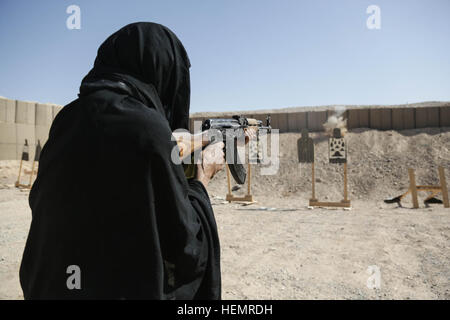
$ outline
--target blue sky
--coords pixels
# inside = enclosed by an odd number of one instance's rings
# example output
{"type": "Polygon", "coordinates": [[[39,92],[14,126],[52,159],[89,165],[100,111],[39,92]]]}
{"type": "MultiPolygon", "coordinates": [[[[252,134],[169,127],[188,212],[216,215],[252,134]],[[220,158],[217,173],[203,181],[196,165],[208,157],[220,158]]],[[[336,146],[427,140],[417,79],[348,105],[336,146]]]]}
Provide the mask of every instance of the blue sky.
{"type": "Polygon", "coordinates": [[[187,49],[191,62],[191,112],[239,110],[337,104],[394,104],[435,100],[450,101],[450,0],[444,0],[317,0],[313,1],[287,0],[132,0],[125,1],[99,0],[44,1],[0,0],[0,95],[8,98],[65,104],[76,98],[81,79],[92,67],[98,47],[106,37],[128,23],[139,21],[152,21],[166,25],[176,33],[187,49]],[[81,30],[68,30],[66,8],[73,3],[81,8],[81,30]],[[369,5],[377,5],[381,10],[381,30],[369,30],[365,24],[369,15],[365,12],[369,5]]]}

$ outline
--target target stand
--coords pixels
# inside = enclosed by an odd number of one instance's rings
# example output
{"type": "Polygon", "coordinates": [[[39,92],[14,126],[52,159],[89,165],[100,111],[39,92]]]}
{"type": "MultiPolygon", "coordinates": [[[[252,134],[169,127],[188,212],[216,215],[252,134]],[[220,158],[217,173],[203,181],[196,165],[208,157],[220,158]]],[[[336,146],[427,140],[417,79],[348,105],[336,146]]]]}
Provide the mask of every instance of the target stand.
{"type": "Polygon", "coordinates": [[[226,165],[227,177],[228,190],[228,194],[226,196],[226,201],[230,202],[234,201],[255,203],[255,202],[251,193],[251,165],[252,164],[248,163],[247,172],[247,194],[243,196],[237,196],[233,195],[231,187],[231,174],[228,165],[226,165]]]}
{"type": "Polygon", "coordinates": [[[344,139],[341,135],[341,130],[337,128],[333,132],[333,137],[330,138],[329,145],[329,157],[330,163],[344,164],[344,199],[339,202],[328,202],[320,201],[316,198],[315,189],[315,163],[314,145],[313,140],[309,137],[309,133],[307,129],[303,129],[301,138],[297,141],[298,147],[298,155],[300,163],[311,163],[312,189],[312,196],[309,200],[309,207],[332,207],[351,208],[351,203],[348,198],[347,181],[347,147],[344,139]]]}
{"type": "Polygon", "coordinates": [[[15,184],[15,187],[25,189],[31,189],[33,178],[37,173],[37,167],[35,171],[35,161],[33,161],[32,166],[32,171],[24,170],[24,174],[26,175],[28,174],[30,175],[28,184],[24,184],[20,183],[20,180],[22,168],[22,161],[24,160],[21,160],[21,162],[19,172],[18,179],[15,184]]]}
{"type": "Polygon", "coordinates": [[[24,170],[24,174],[28,174],[30,175],[28,184],[24,184],[20,183],[20,180],[22,171],[23,161],[29,161],[28,142],[26,138],[24,146],[20,163],[18,176],[17,180],[15,184],[15,187],[23,189],[31,189],[32,184],[33,180],[33,176],[36,174],[37,176],[37,167],[35,170],[36,163],[40,162],[39,161],[41,150],[40,140],[38,140],[38,144],[36,145],[35,156],[33,160],[32,165],[31,171],[24,170]]]}
{"type": "Polygon", "coordinates": [[[439,175],[440,185],[436,186],[428,185],[416,185],[416,181],[414,169],[410,168],[408,170],[410,184],[409,188],[406,192],[399,196],[392,198],[383,200],[386,203],[397,203],[399,207],[402,207],[401,200],[410,193],[412,198],[413,206],[415,209],[419,208],[418,197],[418,191],[432,192],[424,201],[424,203],[428,208],[428,205],[432,203],[439,204],[443,204],[445,208],[450,208],[449,198],[444,169],[441,165],[438,168],[439,175]],[[443,201],[434,197],[440,193],[442,194],[443,201]]]}
{"type": "MultiPolygon", "coordinates": [[[[226,196],[226,201],[230,202],[245,202],[246,206],[248,204],[256,203],[251,192],[251,177],[252,173],[251,166],[252,163],[257,164],[261,163],[262,155],[262,151],[259,149],[263,146],[260,142],[260,131],[257,132],[256,144],[251,142],[250,141],[248,152],[246,156],[247,161],[247,176],[246,174],[247,193],[243,196],[235,196],[232,191],[231,182],[231,173],[228,164],[226,164],[227,182],[228,192],[226,196]]],[[[270,117],[267,117],[267,123],[270,127],[270,117]]]]}
{"type": "Polygon", "coordinates": [[[312,207],[334,207],[351,208],[351,202],[348,198],[347,183],[347,163],[344,163],[344,199],[339,202],[326,202],[320,201],[315,198],[314,169],[314,162],[312,165],[312,177],[313,181],[312,186],[313,190],[312,193],[313,197],[309,200],[309,206],[312,207]]]}

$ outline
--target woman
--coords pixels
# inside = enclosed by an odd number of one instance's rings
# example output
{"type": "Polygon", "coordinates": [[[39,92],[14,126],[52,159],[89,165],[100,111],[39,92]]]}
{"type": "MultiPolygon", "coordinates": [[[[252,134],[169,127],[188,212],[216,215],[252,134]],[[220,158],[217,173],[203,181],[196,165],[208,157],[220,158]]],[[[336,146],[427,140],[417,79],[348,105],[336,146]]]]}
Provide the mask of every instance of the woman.
{"type": "Polygon", "coordinates": [[[209,164],[198,165],[197,179],[186,180],[182,166],[171,162],[171,152],[175,145],[171,134],[175,129],[188,128],[190,91],[189,74],[189,59],[181,42],[167,27],[153,23],[132,23],[113,34],[101,45],[93,68],[81,83],[79,98],[63,108],[52,125],[48,140],[42,151],[38,175],[30,194],[29,201],[32,212],[32,222],[20,269],[20,279],[25,299],[221,299],[220,250],[217,230],[213,212],[205,186],[212,177],[223,165],[222,143],[209,146],[203,151],[204,157],[214,158],[209,164]]]}

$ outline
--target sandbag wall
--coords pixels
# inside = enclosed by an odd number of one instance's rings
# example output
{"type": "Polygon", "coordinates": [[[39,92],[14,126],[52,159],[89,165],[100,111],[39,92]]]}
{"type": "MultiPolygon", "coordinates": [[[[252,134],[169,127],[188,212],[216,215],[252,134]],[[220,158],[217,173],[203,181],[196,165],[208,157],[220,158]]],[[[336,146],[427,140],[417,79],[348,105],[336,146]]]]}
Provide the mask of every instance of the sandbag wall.
{"type": "Polygon", "coordinates": [[[35,147],[39,139],[41,146],[43,146],[47,140],[49,131],[51,124],[57,113],[61,110],[62,106],[51,104],[45,104],[0,98],[0,160],[9,160],[20,159],[25,141],[25,138],[28,142],[30,159],[34,159],[35,147]]]}

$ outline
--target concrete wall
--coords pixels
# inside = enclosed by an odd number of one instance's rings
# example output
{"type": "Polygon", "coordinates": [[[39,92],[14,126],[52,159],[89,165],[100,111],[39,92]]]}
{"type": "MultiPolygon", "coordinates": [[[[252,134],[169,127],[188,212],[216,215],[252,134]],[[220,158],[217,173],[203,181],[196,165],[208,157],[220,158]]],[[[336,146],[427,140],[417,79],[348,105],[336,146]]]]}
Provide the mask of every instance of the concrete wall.
{"type": "Polygon", "coordinates": [[[58,106],[53,104],[44,104],[33,102],[14,100],[0,97],[0,160],[7,160],[20,159],[26,138],[28,140],[30,160],[34,158],[36,144],[39,139],[42,147],[47,140],[50,127],[53,120],[57,113],[61,110],[62,106],[58,106]]]}

